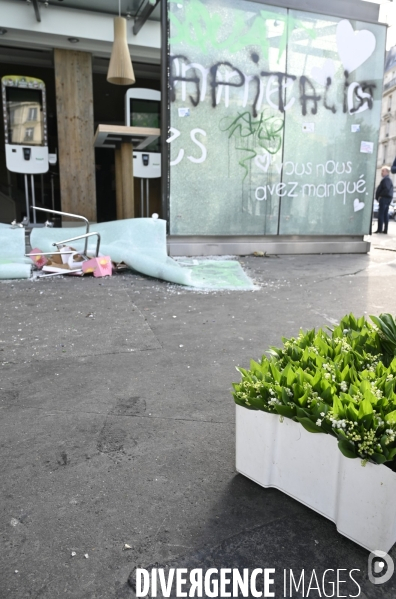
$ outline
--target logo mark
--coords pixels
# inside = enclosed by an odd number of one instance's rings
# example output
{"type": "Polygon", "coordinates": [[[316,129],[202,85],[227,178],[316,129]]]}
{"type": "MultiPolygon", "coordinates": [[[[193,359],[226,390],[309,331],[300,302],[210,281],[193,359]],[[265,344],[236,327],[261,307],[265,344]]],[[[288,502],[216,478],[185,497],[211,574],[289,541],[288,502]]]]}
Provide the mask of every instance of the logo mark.
{"type": "Polygon", "coordinates": [[[380,585],[385,583],[390,580],[394,572],[394,563],[391,557],[387,553],[380,550],[376,550],[369,554],[368,563],[368,575],[370,582],[376,585],[380,585]]]}

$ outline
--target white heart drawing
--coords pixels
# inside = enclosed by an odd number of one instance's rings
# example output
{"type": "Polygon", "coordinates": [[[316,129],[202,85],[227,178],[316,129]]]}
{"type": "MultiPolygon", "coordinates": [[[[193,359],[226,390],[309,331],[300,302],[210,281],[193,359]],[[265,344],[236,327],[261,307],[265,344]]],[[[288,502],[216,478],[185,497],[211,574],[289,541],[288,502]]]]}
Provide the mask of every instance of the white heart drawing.
{"type": "Polygon", "coordinates": [[[311,75],[313,79],[322,85],[326,86],[328,77],[333,80],[335,72],[335,66],[333,60],[327,59],[323,64],[322,67],[313,66],[311,70],[311,75]]]}
{"type": "Polygon", "coordinates": [[[375,49],[376,45],[376,39],[373,33],[368,30],[363,30],[355,31],[348,20],[342,20],[338,23],[336,35],[338,52],[345,70],[350,73],[361,65],[371,56],[375,49]]]}
{"type": "Polygon", "coordinates": [[[261,170],[266,173],[267,172],[271,162],[271,157],[269,153],[265,151],[262,155],[256,155],[256,156],[254,160],[255,165],[261,170]]]}
{"type": "Polygon", "coordinates": [[[360,202],[360,200],[356,198],[354,201],[353,205],[354,207],[354,212],[360,211],[361,210],[365,207],[365,203],[364,202],[360,202]]]}

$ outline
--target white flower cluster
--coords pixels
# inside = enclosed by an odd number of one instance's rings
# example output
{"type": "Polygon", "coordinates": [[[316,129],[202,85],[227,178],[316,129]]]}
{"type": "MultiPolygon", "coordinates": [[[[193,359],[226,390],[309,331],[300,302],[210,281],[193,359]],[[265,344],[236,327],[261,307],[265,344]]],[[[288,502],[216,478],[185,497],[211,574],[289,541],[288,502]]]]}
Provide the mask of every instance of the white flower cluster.
{"type": "MultiPolygon", "coordinates": [[[[352,348],[349,342],[344,338],[343,338],[338,337],[334,338],[334,342],[338,345],[341,344],[341,351],[343,352],[347,352],[351,350],[352,348]]],[[[346,329],[343,330],[348,332],[350,332],[346,329]]]]}
{"type": "Polygon", "coordinates": [[[272,407],[273,407],[276,405],[281,405],[282,403],[283,402],[279,401],[277,397],[273,388],[269,388],[269,394],[271,395],[271,399],[268,400],[268,405],[272,407]]]}
{"type": "Polygon", "coordinates": [[[339,428],[345,429],[347,425],[347,420],[330,417],[329,419],[330,419],[333,428],[339,428]]]}
{"type": "Polygon", "coordinates": [[[278,398],[274,398],[276,397],[272,398],[268,401],[268,405],[272,407],[274,407],[276,405],[282,405],[282,402],[277,399],[278,398]]]}
{"type": "Polygon", "coordinates": [[[371,385],[371,390],[373,394],[378,398],[376,399],[381,399],[383,398],[383,394],[381,390],[377,388],[376,383],[372,382],[371,385]]]}
{"type": "Polygon", "coordinates": [[[377,444],[375,442],[375,431],[372,429],[364,432],[363,435],[363,441],[358,444],[358,450],[362,456],[371,456],[374,452],[374,448],[377,444]]]}
{"type": "Polygon", "coordinates": [[[334,383],[336,380],[335,373],[335,369],[333,365],[328,363],[324,363],[322,367],[326,371],[324,375],[323,375],[325,379],[329,380],[331,379],[334,383]]]}
{"type": "Polygon", "coordinates": [[[375,372],[376,369],[379,362],[378,355],[374,355],[368,354],[367,353],[366,358],[368,361],[366,365],[361,364],[363,365],[366,369],[367,370],[371,372],[375,372]]]}

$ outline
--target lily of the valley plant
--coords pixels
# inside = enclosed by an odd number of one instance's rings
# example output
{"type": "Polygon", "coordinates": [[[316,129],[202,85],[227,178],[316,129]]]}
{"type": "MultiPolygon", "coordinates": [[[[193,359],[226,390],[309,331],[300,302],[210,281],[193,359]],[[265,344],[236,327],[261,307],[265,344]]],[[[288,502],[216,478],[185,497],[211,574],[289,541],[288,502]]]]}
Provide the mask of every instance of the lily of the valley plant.
{"type": "Polygon", "coordinates": [[[338,326],[328,332],[322,330],[300,331],[298,338],[282,339],[284,348],[271,348],[269,358],[263,356],[261,363],[251,362],[250,370],[238,368],[242,376],[242,382],[233,384],[233,396],[237,404],[252,410],[260,410],[286,417],[298,422],[311,433],[327,433],[337,438],[339,448],[346,457],[387,465],[396,471],[396,320],[389,314],[382,314],[378,317],[370,316],[374,324],[370,324],[364,317],[357,319],[351,314],[344,317],[338,326]]]}

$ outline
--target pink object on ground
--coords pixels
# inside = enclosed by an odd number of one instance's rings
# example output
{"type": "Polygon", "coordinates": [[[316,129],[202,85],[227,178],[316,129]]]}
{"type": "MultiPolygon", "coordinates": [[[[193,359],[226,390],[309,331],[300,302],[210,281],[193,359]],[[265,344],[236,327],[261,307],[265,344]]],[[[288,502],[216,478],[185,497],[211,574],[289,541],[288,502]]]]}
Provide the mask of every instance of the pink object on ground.
{"type": "Polygon", "coordinates": [[[48,260],[46,256],[42,255],[30,255],[33,254],[39,254],[43,251],[37,248],[33,248],[29,254],[29,255],[31,259],[37,267],[37,268],[41,269],[43,266],[47,264],[48,260]]]}
{"type": "Polygon", "coordinates": [[[93,273],[94,277],[112,276],[112,267],[111,258],[108,256],[99,256],[86,261],[82,265],[82,269],[84,274],[93,273]]]}

